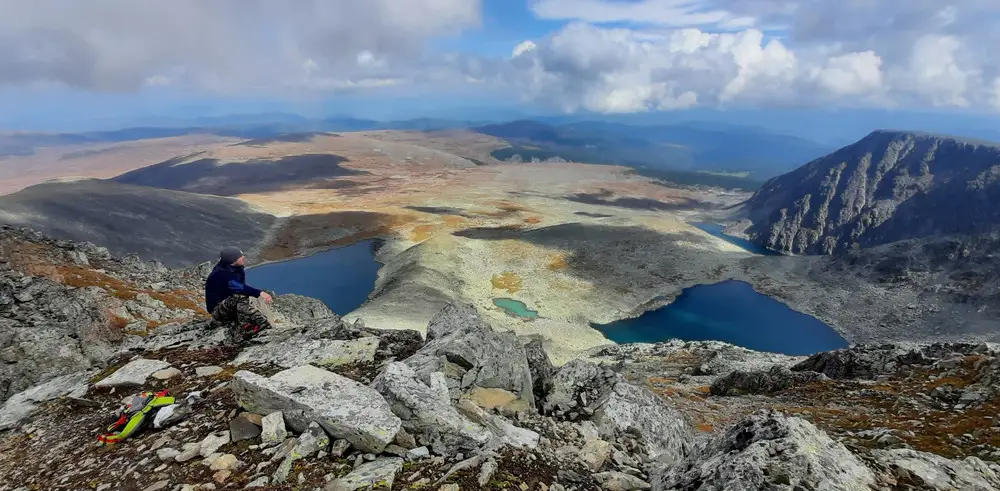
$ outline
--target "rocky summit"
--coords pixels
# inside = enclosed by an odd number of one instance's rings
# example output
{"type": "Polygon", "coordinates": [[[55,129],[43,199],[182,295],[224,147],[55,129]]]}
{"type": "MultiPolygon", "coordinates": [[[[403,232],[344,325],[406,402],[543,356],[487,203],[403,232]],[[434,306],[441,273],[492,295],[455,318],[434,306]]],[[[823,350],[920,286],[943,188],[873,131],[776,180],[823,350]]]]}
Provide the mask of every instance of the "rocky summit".
{"type": "Polygon", "coordinates": [[[51,240],[27,230],[0,228],[0,308],[3,390],[0,394],[0,490],[195,490],[226,489],[305,490],[405,489],[456,490],[1000,490],[1000,347],[992,344],[864,345],[803,358],[756,352],[715,341],[601,346],[562,366],[554,366],[538,340],[495,329],[471,306],[453,302],[431,319],[424,337],[415,331],[374,329],[345,321],[314,299],[287,294],[274,299],[275,326],[245,345],[234,345],[204,314],[198,292],[202,269],[178,271],[131,257],[117,258],[90,244],[51,240]],[[122,398],[140,390],[167,390],[179,400],[177,422],[159,429],[151,427],[117,445],[98,447],[96,437],[113,419],[122,398]]]}
{"type": "Polygon", "coordinates": [[[876,131],[858,142],[765,183],[745,205],[749,221],[744,233],[762,245],[775,250],[799,254],[828,254],[904,240],[957,235],[995,234],[1000,228],[1000,219],[994,205],[1000,197],[1000,145],[929,134],[893,131],[876,131]]]}

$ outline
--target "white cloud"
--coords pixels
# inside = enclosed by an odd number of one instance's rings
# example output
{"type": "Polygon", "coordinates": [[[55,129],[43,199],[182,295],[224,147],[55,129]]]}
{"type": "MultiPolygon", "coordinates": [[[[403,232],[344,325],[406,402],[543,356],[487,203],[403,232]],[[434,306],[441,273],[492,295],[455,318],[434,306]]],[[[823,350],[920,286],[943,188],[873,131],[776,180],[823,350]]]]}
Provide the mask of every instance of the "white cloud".
{"type": "Polygon", "coordinates": [[[536,0],[531,6],[542,18],[579,20],[535,42],[531,50],[520,50],[504,80],[523,87],[528,99],[555,104],[563,109],[608,112],[640,111],[700,106],[765,105],[948,107],[998,107],[996,81],[1000,75],[1000,61],[991,50],[1000,44],[1000,2],[993,0],[963,0],[942,3],[938,0],[633,0],[536,0]],[[753,19],[752,25],[768,28],[731,28],[736,19],[753,19]]]}
{"type": "Polygon", "coordinates": [[[297,0],[292,3],[264,0],[33,0],[0,0],[0,85],[52,82],[101,91],[130,91],[159,80],[156,76],[181,70],[184,75],[171,83],[224,92],[295,85],[298,81],[323,79],[323,72],[356,80],[387,78],[388,64],[419,64],[425,40],[479,25],[482,0],[297,0]],[[304,67],[309,76],[301,79],[304,67]]]}
{"type": "Polygon", "coordinates": [[[883,84],[883,75],[881,69],[882,59],[872,51],[866,51],[858,53],[850,53],[831,57],[826,62],[824,67],[817,72],[816,76],[818,84],[824,89],[836,96],[872,94],[880,92],[883,84]]]}
{"type": "Polygon", "coordinates": [[[970,104],[967,93],[971,79],[975,78],[977,69],[973,67],[961,67],[957,58],[963,43],[953,36],[927,35],[919,39],[913,47],[909,65],[903,72],[909,82],[900,86],[901,90],[911,92],[937,106],[952,106],[965,107],[970,104]]]}
{"type": "Polygon", "coordinates": [[[614,112],[669,110],[700,106],[766,105],[931,106],[1000,109],[1000,59],[992,52],[1000,43],[1000,0],[523,0],[540,19],[570,21],[551,33],[510,45],[510,56],[487,57],[468,52],[444,53],[428,50],[429,40],[475,28],[481,23],[481,0],[298,0],[292,3],[269,0],[0,0],[0,85],[48,86],[64,85],[96,91],[123,92],[158,87],[223,93],[264,92],[274,95],[400,87],[421,86],[446,91],[474,84],[481,92],[518,90],[529,100],[563,109],[614,112]]]}
{"type": "Polygon", "coordinates": [[[992,105],[1000,112],[1000,76],[998,78],[994,80],[993,85],[991,97],[990,97],[992,105]]]}
{"type": "Polygon", "coordinates": [[[528,40],[518,44],[514,49],[512,53],[512,57],[516,57],[521,55],[536,48],[536,44],[530,40],[528,40]]]}

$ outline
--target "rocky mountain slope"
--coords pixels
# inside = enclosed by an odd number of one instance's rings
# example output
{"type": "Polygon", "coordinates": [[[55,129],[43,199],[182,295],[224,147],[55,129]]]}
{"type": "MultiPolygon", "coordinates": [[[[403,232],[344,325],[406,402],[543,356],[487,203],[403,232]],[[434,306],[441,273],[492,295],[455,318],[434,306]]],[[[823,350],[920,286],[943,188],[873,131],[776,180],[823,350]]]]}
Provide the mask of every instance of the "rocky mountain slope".
{"type": "Polygon", "coordinates": [[[290,489],[575,490],[794,490],[1000,490],[1000,427],[993,424],[1000,400],[1000,350],[994,345],[864,346],[802,358],[754,352],[721,343],[670,343],[605,347],[555,368],[537,340],[493,329],[472,306],[450,304],[428,323],[426,340],[413,331],[382,331],[345,323],[316,300],[295,296],[277,296],[275,327],[247,345],[236,346],[192,309],[188,318],[170,318],[204,271],[171,271],[130,258],[119,260],[88,244],[53,241],[23,230],[3,229],[0,321],[14,326],[19,337],[3,346],[3,368],[50,359],[63,368],[40,373],[4,397],[0,420],[0,490],[68,489],[127,490],[290,489]],[[180,424],[145,432],[114,447],[96,447],[95,434],[108,424],[123,395],[139,390],[167,390],[182,400],[180,424]],[[58,363],[61,348],[29,336],[60,332],[67,347],[87,334],[105,349],[85,353],[76,364],[58,363]],[[118,301],[134,320],[117,330],[95,314],[118,301]]]}
{"type": "Polygon", "coordinates": [[[89,179],[75,181],[40,184],[9,195],[0,196],[0,224],[27,226],[55,237],[99,244],[120,255],[134,253],[147,260],[157,260],[174,267],[191,265],[214,257],[221,245],[231,243],[249,250],[259,244],[276,220],[273,216],[255,211],[238,200],[89,179]]]}
{"type": "Polygon", "coordinates": [[[143,262],[134,255],[116,259],[105,248],[86,243],[52,240],[38,233],[4,226],[0,228],[0,361],[0,400],[5,400],[13,394],[54,376],[63,375],[103,365],[128,338],[142,336],[161,325],[173,322],[189,321],[208,314],[202,310],[200,273],[169,270],[161,264],[143,262]]]}
{"type": "Polygon", "coordinates": [[[744,233],[762,245],[780,251],[801,254],[828,254],[903,240],[962,234],[969,235],[997,233],[1000,227],[1000,144],[971,141],[927,134],[887,131],[877,131],[858,142],[767,182],[745,205],[751,223],[744,233]]]}

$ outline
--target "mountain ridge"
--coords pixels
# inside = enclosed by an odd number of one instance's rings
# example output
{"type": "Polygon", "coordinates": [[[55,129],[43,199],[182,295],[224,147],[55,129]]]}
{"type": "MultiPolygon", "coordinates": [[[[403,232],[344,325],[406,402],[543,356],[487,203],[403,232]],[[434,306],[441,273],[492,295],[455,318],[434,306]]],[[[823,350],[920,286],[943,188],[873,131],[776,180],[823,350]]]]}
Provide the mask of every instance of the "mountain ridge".
{"type": "Polygon", "coordinates": [[[746,203],[744,209],[750,222],[744,232],[752,240],[770,249],[797,254],[830,254],[902,240],[944,235],[994,233],[1000,227],[1000,151],[1000,144],[927,133],[877,130],[855,143],[766,182],[746,203]]]}

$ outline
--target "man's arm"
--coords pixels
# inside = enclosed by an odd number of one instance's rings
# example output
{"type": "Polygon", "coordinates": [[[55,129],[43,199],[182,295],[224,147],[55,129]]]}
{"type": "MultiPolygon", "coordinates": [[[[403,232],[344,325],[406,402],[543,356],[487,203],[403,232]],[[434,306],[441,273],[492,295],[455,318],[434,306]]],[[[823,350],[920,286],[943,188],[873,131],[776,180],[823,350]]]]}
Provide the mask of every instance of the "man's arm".
{"type": "Polygon", "coordinates": [[[233,292],[247,295],[253,297],[259,297],[262,292],[261,290],[245,284],[235,279],[231,279],[228,284],[229,289],[233,292]]]}

